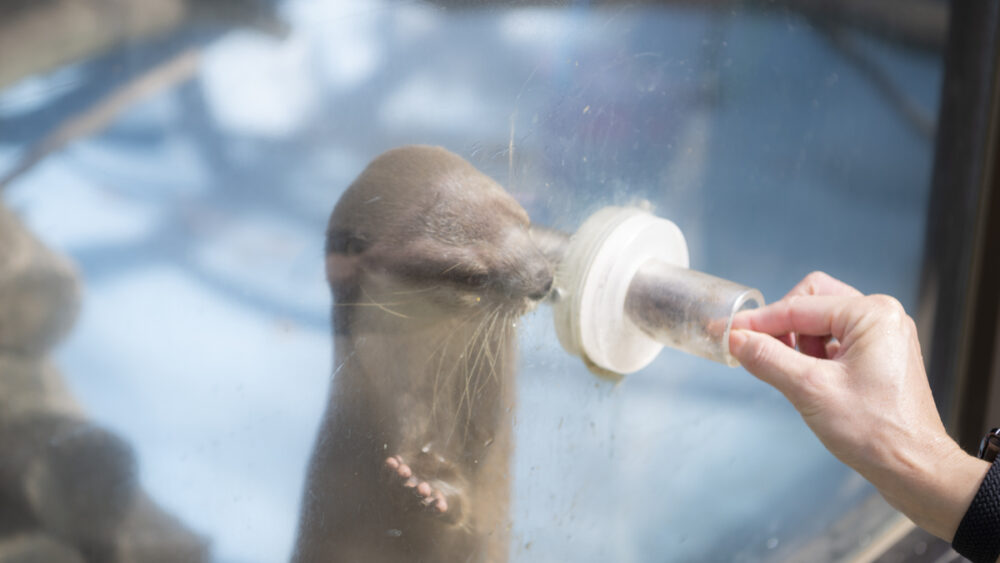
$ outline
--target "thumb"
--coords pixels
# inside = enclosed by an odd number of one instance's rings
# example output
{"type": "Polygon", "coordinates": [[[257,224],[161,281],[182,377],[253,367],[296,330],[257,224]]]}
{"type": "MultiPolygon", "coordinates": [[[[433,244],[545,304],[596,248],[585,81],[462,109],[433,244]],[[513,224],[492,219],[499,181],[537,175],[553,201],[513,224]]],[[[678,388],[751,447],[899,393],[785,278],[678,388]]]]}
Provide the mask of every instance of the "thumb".
{"type": "Polygon", "coordinates": [[[794,350],[772,336],[748,330],[733,330],[730,335],[730,352],[748,372],[776,388],[787,397],[792,398],[799,394],[796,391],[802,380],[802,375],[810,369],[814,368],[817,360],[794,350]]]}

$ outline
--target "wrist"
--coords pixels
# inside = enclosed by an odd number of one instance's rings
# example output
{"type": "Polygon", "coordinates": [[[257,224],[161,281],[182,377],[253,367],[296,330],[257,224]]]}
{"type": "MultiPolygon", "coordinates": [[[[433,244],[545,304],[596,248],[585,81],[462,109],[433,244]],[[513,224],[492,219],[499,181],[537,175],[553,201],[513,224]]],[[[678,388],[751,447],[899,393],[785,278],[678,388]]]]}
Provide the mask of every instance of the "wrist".
{"type": "Polygon", "coordinates": [[[991,464],[968,454],[956,446],[942,453],[930,456],[926,463],[914,467],[912,473],[901,480],[902,490],[896,492],[891,500],[887,495],[887,500],[923,529],[946,541],[951,542],[961,521],[978,490],[991,464]]]}

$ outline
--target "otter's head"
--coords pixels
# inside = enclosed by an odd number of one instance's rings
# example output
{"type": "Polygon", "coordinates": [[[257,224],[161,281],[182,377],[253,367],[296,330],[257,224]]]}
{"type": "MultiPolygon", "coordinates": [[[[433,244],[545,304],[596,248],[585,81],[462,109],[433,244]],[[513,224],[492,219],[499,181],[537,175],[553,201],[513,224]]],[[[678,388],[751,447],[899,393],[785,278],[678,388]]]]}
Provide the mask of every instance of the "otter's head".
{"type": "Polygon", "coordinates": [[[524,209],[497,184],[460,157],[440,147],[408,146],[388,151],[375,159],[344,193],[331,216],[327,233],[327,277],[338,304],[361,301],[408,303],[406,295],[447,308],[471,308],[494,304],[523,312],[549,293],[552,282],[552,267],[529,236],[529,218],[524,209]]]}

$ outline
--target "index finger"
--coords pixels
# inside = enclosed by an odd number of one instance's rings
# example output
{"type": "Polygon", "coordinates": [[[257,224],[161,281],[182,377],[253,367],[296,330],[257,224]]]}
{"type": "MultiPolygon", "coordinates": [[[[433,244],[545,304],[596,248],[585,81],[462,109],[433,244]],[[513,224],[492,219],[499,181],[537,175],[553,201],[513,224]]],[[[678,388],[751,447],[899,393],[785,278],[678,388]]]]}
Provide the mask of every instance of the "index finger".
{"type": "Polygon", "coordinates": [[[852,297],[859,297],[863,295],[860,291],[844,282],[829,275],[821,271],[814,271],[807,275],[786,294],[782,299],[797,295],[835,295],[852,297]]]}
{"type": "MultiPolygon", "coordinates": [[[[798,295],[836,295],[852,297],[859,297],[863,295],[859,290],[821,271],[813,271],[805,277],[782,298],[783,300],[798,295]]],[[[778,338],[788,345],[814,357],[827,357],[828,336],[812,336],[793,332],[778,338]]]]}
{"type": "Polygon", "coordinates": [[[792,333],[814,336],[832,336],[842,341],[846,330],[851,308],[859,303],[862,297],[833,296],[825,295],[794,295],[762,308],[743,311],[734,316],[732,329],[747,329],[776,336],[792,333]]]}

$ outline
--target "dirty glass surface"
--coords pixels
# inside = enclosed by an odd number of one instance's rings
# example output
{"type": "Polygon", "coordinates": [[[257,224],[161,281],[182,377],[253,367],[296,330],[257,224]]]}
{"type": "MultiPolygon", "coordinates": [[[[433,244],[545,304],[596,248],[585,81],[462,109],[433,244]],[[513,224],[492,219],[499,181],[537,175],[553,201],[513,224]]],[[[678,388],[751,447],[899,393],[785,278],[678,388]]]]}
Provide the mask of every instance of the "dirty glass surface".
{"type": "MultiPolygon", "coordinates": [[[[570,233],[602,206],[647,203],[683,229],[695,269],[761,289],[768,301],[776,300],[810,270],[822,269],[869,293],[891,293],[915,314],[947,12],[945,3],[923,1],[898,11],[892,2],[680,2],[516,3],[300,0],[276,3],[137,0],[116,4],[79,0],[13,4],[0,9],[0,173],[5,175],[0,227],[0,440],[10,463],[0,469],[0,496],[16,500],[0,520],[0,549],[51,549],[72,560],[74,549],[92,561],[118,557],[260,562],[288,560],[295,540],[310,454],[338,367],[332,352],[330,291],[325,280],[324,229],[337,200],[370,160],[389,148],[415,143],[445,146],[500,183],[538,224],[570,233]],[[92,501],[110,510],[81,529],[64,517],[58,491],[104,481],[119,497],[92,501]],[[49,444],[80,444],[75,462],[38,473],[49,444]]],[[[667,349],[648,367],[616,384],[597,378],[559,346],[546,303],[518,321],[517,397],[511,458],[510,559],[516,561],[775,561],[831,559],[865,546],[888,515],[864,480],[828,455],[780,394],[742,371],[667,349]],[[848,514],[863,525],[827,545],[848,514]]]]}

